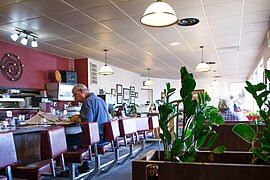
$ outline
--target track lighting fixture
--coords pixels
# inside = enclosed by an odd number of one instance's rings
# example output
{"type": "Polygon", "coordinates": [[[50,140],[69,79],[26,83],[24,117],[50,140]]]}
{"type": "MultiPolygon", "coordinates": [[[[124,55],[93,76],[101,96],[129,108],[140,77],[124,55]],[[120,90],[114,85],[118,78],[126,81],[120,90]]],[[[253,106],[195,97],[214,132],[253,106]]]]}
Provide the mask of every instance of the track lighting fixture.
{"type": "Polygon", "coordinates": [[[25,30],[18,28],[15,29],[16,33],[15,33],[10,36],[13,41],[17,41],[21,36],[25,36],[21,39],[20,43],[24,45],[27,45],[28,43],[29,38],[32,38],[31,47],[38,47],[37,39],[39,38],[37,34],[36,34],[31,31],[25,30]]]}

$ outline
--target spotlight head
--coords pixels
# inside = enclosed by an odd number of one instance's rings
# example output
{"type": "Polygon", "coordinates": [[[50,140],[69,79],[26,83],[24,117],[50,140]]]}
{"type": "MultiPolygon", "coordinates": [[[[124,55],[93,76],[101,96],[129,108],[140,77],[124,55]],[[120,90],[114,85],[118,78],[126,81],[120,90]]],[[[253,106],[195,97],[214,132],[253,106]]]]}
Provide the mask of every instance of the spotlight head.
{"type": "Polygon", "coordinates": [[[38,47],[38,44],[35,38],[34,37],[32,43],[31,41],[31,46],[34,47],[38,47]]]}
{"type": "Polygon", "coordinates": [[[10,36],[13,41],[15,41],[19,38],[20,34],[21,33],[15,33],[10,36]]]}
{"type": "Polygon", "coordinates": [[[28,41],[28,34],[27,36],[23,38],[20,42],[21,44],[26,45],[27,45],[28,41]]]}

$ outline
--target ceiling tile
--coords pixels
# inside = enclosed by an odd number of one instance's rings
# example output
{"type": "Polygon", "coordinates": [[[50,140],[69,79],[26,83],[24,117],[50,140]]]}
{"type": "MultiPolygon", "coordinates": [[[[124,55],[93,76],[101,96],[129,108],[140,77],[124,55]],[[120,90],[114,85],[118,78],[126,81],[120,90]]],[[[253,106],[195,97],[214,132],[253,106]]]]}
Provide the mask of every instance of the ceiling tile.
{"type": "Polygon", "coordinates": [[[60,24],[46,17],[38,17],[40,18],[35,18],[28,20],[23,21],[24,24],[38,30],[43,30],[59,28],[63,28],[64,27],[60,24]]]}
{"type": "Polygon", "coordinates": [[[95,34],[104,32],[108,32],[111,31],[107,29],[101,25],[95,22],[96,23],[81,24],[82,25],[72,26],[72,27],[77,30],[83,33],[88,35],[93,34],[95,34]]]}
{"type": "Polygon", "coordinates": [[[20,21],[28,19],[35,18],[36,18],[42,15],[40,15],[30,8],[24,6],[20,4],[22,3],[14,3],[9,5],[0,7],[0,14],[10,18],[11,19],[15,21],[20,21]]]}
{"type": "Polygon", "coordinates": [[[140,0],[130,0],[132,1],[128,1],[117,3],[115,4],[126,13],[131,16],[137,15],[141,16],[145,13],[144,12],[149,5],[153,3],[152,1],[140,0]]]}
{"type": "MultiPolygon", "coordinates": [[[[94,7],[107,5],[112,4],[107,0],[96,0],[92,1],[86,0],[61,0],[79,9],[91,8],[94,7]]],[[[126,1],[128,0],[113,0],[113,2],[119,2],[126,1]]]]}
{"type": "Polygon", "coordinates": [[[265,31],[266,33],[266,31],[269,27],[269,22],[259,22],[257,23],[253,23],[243,24],[243,32],[247,32],[260,31],[265,31]]]}
{"type": "Polygon", "coordinates": [[[74,9],[62,2],[61,1],[49,0],[43,1],[45,0],[26,0],[28,1],[24,1],[21,3],[29,7],[30,7],[35,10],[42,13],[43,14],[48,15],[52,14],[61,13],[74,10],[74,9]]]}
{"type": "Polygon", "coordinates": [[[128,31],[130,29],[136,28],[138,27],[132,20],[127,17],[124,17],[122,18],[110,20],[102,21],[99,22],[101,23],[112,30],[113,31],[121,30],[122,31],[126,30],[128,31]]]}
{"type": "Polygon", "coordinates": [[[246,12],[253,12],[268,11],[270,10],[270,1],[268,0],[246,0],[245,3],[245,8],[246,12]]]}
{"type": "Polygon", "coordinates": [[[250,23],[265,22],[269,22],[270,10],[268,11],[255,12],[249,13],[245,13],[244,16],[244,22],[245,24],[250,23]]]}
{"type": "Polygon", "coordinates": [[[188,8],[182,9],[184,8],[176,9],[175,10],[176,14],[179,19],[190,17],[200,19],[198,20],[205,18],[203,11],[203,8],[201,6],[197,6],[195,7],[188,8]]]}
{"type": "Polygon", "coordinates": [[[9,18],[2,15],[0,15],[0,25],[6,24],[10,23],[15,22],[15,21],[9,18]]]}
{"type": "MultiPolygon", "coordinates": [[[[206,13],[207,17],[212,18],[217,18],[229,16],[235,16],[235,17],[240,15],[242,11],[242,7],[243,3],[242,0],[238,0],[240,1],[233,1],[225,3],[222,3],[210,5],[206,5],[205,8],[206,13]]],[[[221,19],[224,20],[226,19],[221,19]]]]}
{"type": "Polygon", "coordinates": [[[54,35],[58,36],[62,38],[75,36],[82,35],[76,31],[73,30],[65,27],[63,25],[63,28],[51,29],[46,31],[54,35]]]}
{"type": "Polygon", "coordinates": [[[83,9],[82,12],[86,14],[92,18],[98,21],[101,21],[113,19],[117,19],[125,16],[122,12],[113,5],[112,4],[108,4],[110,5],[101,6],[93,8],[83,9]]]}
{"type": "Polygon", "coordinates": [[[201,6],[201,4],[200,0],[180,0],[182,1],[176,0],[167,0],[169,1],[165,1],[175,9],[181,9],[194,7],[199,6],[201,6]]]}
{"type": "Polygon", "coordinates": [[[72,43],[63,39],[58,39],[54,40],[46,41],[46,43],[52,45],[60,47],[65,46],[72,44],[72,43]]]}
{"type": "Polygon", "coordinates": [[[53,17],[54,19],[69,26],[73,26],[83,24],[91,23],[95,22],[91,19],[82,14],[81,12],[77,11],[70,11],[72,12],[61,13],[63,14],[58,14],[53,17]]]}

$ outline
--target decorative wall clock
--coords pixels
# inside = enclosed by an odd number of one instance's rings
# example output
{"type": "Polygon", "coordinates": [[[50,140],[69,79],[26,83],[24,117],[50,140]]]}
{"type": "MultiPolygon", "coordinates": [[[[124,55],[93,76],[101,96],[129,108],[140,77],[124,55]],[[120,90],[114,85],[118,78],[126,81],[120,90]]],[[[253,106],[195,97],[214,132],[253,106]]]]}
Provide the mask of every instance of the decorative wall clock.
{"type": "Polygon", "coordinates": [[[20,58],[14,54],[10,53],[6,53],[1,59],[0,64],[0,69],[4,77],[10,81],[14,81],[13,82],[18,80],[22,77],[23,73],[23,70],[24,66],[20,60],[20,58]]]}

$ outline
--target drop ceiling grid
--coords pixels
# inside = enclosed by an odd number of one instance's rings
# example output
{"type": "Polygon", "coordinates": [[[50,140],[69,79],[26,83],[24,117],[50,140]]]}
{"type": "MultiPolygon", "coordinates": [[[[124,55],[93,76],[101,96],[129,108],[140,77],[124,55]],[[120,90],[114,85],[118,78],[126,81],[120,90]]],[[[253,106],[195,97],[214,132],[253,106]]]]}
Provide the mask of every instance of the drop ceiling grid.
{"type": "MultiPolygon", "coordinates": [[[[204,15],[202,1],[198,0],[166,0],[167,3],[172,4],[178,15],[181,19],[182,14],[195,14],[201,21],[199,27],[195,26],[189,28],[177,27],[184,38],[180,39],[181,46],[177,48],[168,46],[167,42],[170,42],[173,36],[180,37],[175,34],[166,39],[165,33],[172,32],[167,29],[157,30],[149,28],[149,32],[160,44],[148,38],[143,42],[145,32],[137,33],[137,28],[129,22],[127,16],[116,13],[116,17],[109,17],[109,13],[99,18],[105,21],[96,22],[99,26],[95,27],[91,24],[93,31],[87,32],[87,34],[77,30],[76,27],[80,25],[92,23],[96,21],[86,16],[85,15],[81,22],[72,20],[65,20],[65,15],[74,14],[74,19],[79,18],[81,12],[76,9],[85,10],[99,6],[98,9],[103,9],[105,5],[112,5],[113,2],[126,11],[138,24],[140,17],[147,5],[147,3],[152,4],[151,0],[146,1],[138,0],[142,2],[132,10],[126,10],[129,4],[136,4],[137,0],[117,0],[111,1],[107,0],[92,1],[84,0],[80,0],[79,4],[77,0],[69,0],[59,1],[60,13],[53,9],[47,10],[39,6],[45,14],[39,13],[27,6],[23,9],[28,9],[29,13],[18,11],[18,14],[22,13],[22,17],[15,16],[6,6],[2,13],[0,6],[0,25],[2,16],[5,24],[5,17],[7,21],[11,27],[18,26],[28,28],[35,30],[41,35],[40,39],[55,49],[54,46],[61,46],[60,48],[70,45],[74,43],[79,45],[76,50],[72,49],[65,51],[62,50],[58,53],[68,56],[72,55],[72,51],[78,54],[82,53],[92,55],[92,53],[87,53],[87,48],[93,48],[80,45],[89,42],[98,42],[112,49],[110,55],[122,61],[128,60],[130,62],[138,61],[141,65],[148,64],[154,64],[157,69],[164,71],[163,67],[168,66],[167,69],[175,70],[175,74],[179,74],[176,62],[180,59],[184,62],[196,62],[196,55],[200,59],[199,41],[204,41],[211,51],[205,53],[205,57],[217,60],[217,65],[221,65],[218,61],[218,53],[216,52],[217,59],[212,57],[215,51],[215,46],[219,47],[227,44],[235,44],[237,39],[232,40],[234,35],[230,37],[231,41],[224,38],[220,40],[221,34],[209,38],[209,30],[211,34],[211,31],[208,20],[215,18],[205,16],[206,20],[200,16],[204,15]],[[154,50],[150,56],[144,49],[139,46],[143,44],[154,46],[160,46],[165,55],[159,56],[160,52],[158,48],[149,48],[154,50]],[[118,46],[119,39],[126,41],[129,49],[127,53],[124,46],[118,46]],[[14,19],[10,19],[5,15],[10,15],[17,20],[24,19],[19,23],[13,23],[14,19]],[[77,7],[75,8],[67,7],[65,2],[77,7]],[[62,34],[59,29],[69,29],[62,34]],[[173,57],[173,64],[166,62],[173,57]],[[145,56],[151,57],[144,62],[145,56]],[[185,53],[189,55],[180,55],[179,52],[185,53]],[[190,47],[186,44],[184,39],[189,43],[190,47]],[[53,36],[54,30],[58,32],[53,36]],[[132,31],[134,34],[127,32],[123,31],[132,31]],[[121,20],[125,23],[121,26],[121,20]],[[157,63],[163,65],[157,67],[157,63]],[[185,52],[189,47],[191,50],[185,52]],[[38,23],[33,26],[33,22],[38,23]],[[81,40],[76,40],[77,36],[81,40]],[[43,31],[37,31],[43,28],[43,31]],[[106,29],[99,28],[101,26],[106,29]],[[195,38],[195,34],[199,35],[195,38]],[[47,21],[49,15],[49,21],[47,21]]],[[[243,39],[241,45],[245,48],[251,49],[252,45],[257,50],[262,43],[260,41],[264,38],[262,34],[266,32],[267,16],[270,6],[266,5],[270,3],[265,0],[258,0],[262,5],[253,5],[255,1],[245,0],[252,3],[249,7],[247,14],[251,19],[245,17],[245,27],[243,27],[243,39]],[[255,16],[262,17],[262,20],[256,20],[255,16]],[[254,38],[249,37],[248,34],[252,35],[254,31],[254,38]]],[[[212,5],[216,7],[221,5],[236,4],[243,1],[237,0],[203,0],[204,5],[212,5]]],[[[21,3],[15,3],[9,5],[13,11],[21,7],[21,3]]],[[[256,50],[252,50],[248,53],[250,58],[253,57],[256,50]]],[[[226,14],[227,20],[235,12],[231,11],[226,14]]],[[[243,49],[240,53],[240,58],[248,51],[243,49]]],[[[0,27],[0,28],[7,30],[12,28],[5,27],[6,24],[0,27]]],[[[31,4],[32,0],[22,2],[31,4]]],[[[223,15],[222,11],[215,16],[223,15]]],[[[195,63],[192,66],[188,64],[194,70],[195,63]]],[[[49,0],[49,3],[55,1],[49,0]]],[[[99,52],[101,56],[103,52],[99,52]]],[[[78,56],[74,54],[72,57],[78,56]]],[[[218,31],[224,33],[220,30],[218,31]]]]}
{"type": "MultiPolygon", "coordinates": [[[[72,30],[74,29],[66,25],[64,26],[66,26],[70,28],[68,31],[72,32],[76,29],[72,30]]],[[[50,18],[50,19],[54,20],[54,19],[49,17],[50,16],[46,16],[50,18]]],[[[57,20],[54,21],[58,22],[57,20]]],[[[62,24],[65,25],[63,23],[60,24],[62,24]]],[[[105,45],[104,42],[103,44],[105,45]]],[[[111,47],[113,48],[112,45],[111,47]]],[[[90,37],[89,35],[88,37],[90,37]]],[[[114,49],[116,49],[115,47],[114,49]]],[[[59,22],[59,23],[60,23],[61,22],[59,22]]],[[[123,53],[124,53],[124,52],[123,51],[123,53]]],[[[124,62],[124,64],[125,64],[125,63],[124,62]]],[[[137,68],[137,67],[136,66],[136,68],[137,68]]],[[[168,75],[169,75],[169,74],[168,73],[168,75]]]]}
{"type": "MultiPolygon", "coordinates": [[[[97,21],[97,23],[98,23],[108,29],[110,28],[108,28],[104,25],[101,23],[97,21]]],[[[87,16],[88,17],[92,19],[94,18],[87,16]]],[[[120,36],[120,35],[118,36],[122,38],[124,38],[120,36]]],[[[73,8],[75,9],[74,6],[73,8]]],[[[113,32],[112,29],[111,31],[113,32]]],[[[64,2],[63,0],[62,2],[64,2]]],[[[96,20],[95,19],[95,21],[96,21],[96,20]]],[[[124,53],[124,52],[123,51],[123,53],[124,53]]],[[[165,62],[165,64],[166,64],[166,63],[165,62]]],[[[173,67],[172,66],[172,68],[173,68],[173,67]]],[[[168,73],[168,75],[169,75],[169,74],[168,73]]]]}
{"type": "MultiPolygon", "coordinates": [[[[130,16],[123,10],[110,0],[109,0],[113,5],[123,12],[123,14],[124,14],[128,17],[142,29],[146,32],[144,33],[146,33],[156,41],[156,43],[163,47],[165,49],[172,55],[177,59],[184,65],[186,65],[185,63],[174,54],[170,51],[168,51],[170,50],[161,44],[163,43],[161,43],[150,33],[143,27],[130,16]]],[[[165,63],[164,59],[163,61],[166,65],[168,63],[165,63]]],[[[189,69],[192,69],[187,66],[186,67],[189,69]]],[[[177,70],[176,69],[172,67],[172,69],[173,69],[177,70]]]]}

